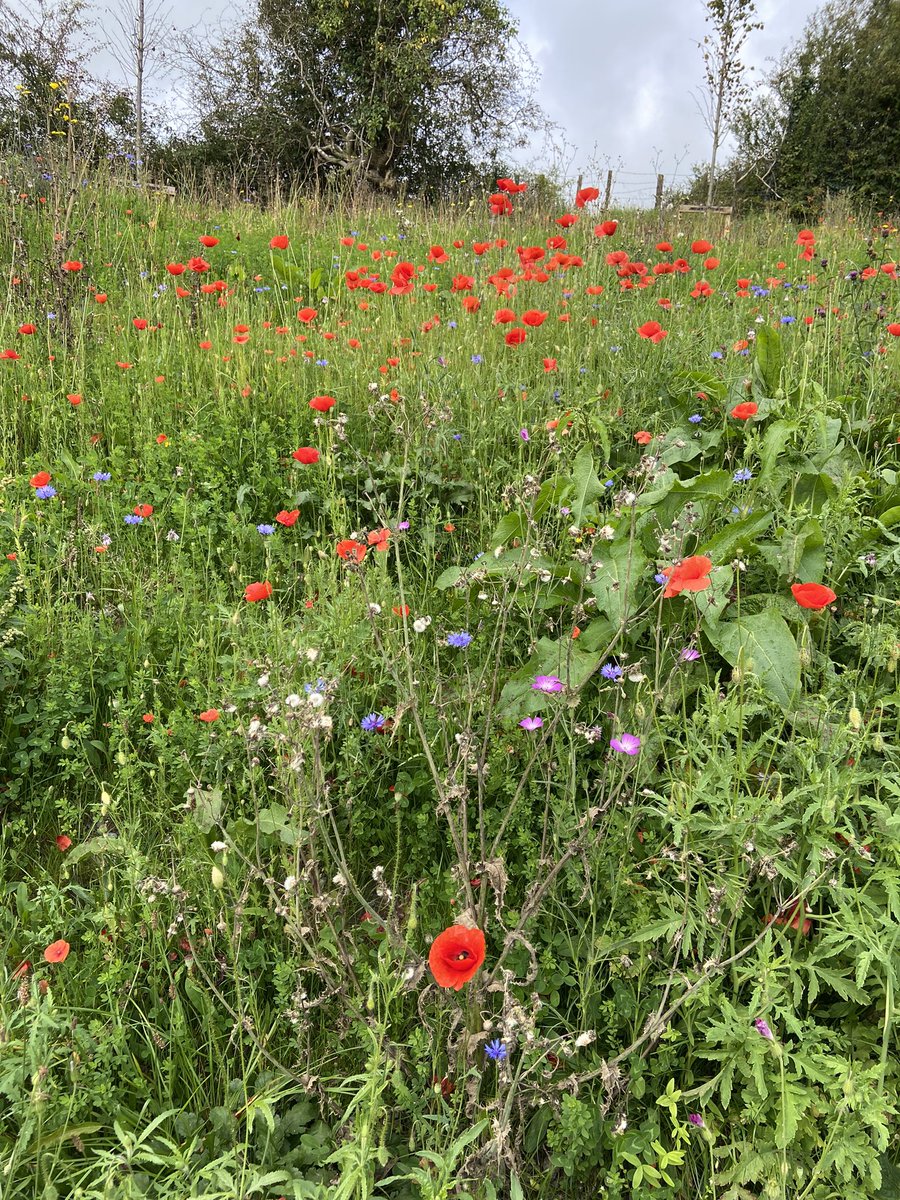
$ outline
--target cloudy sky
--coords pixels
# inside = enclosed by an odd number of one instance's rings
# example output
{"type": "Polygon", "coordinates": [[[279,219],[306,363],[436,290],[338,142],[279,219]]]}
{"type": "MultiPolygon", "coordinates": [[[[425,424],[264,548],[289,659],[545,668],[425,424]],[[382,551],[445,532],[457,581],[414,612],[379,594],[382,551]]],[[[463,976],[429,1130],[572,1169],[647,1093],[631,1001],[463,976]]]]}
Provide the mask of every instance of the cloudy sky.
{"type": "MultiPolygon", "coordinates": [[[[520,26],[520,36],[540,69],[539,102],[561,131],[554,145],[555,164],[568,178],[604,179],[607,168],[616,170],[616,199],[636,202],[653,196],[656,172],[664,172],[668,183],[689,176],[692,165],[708,160],[709,136],[693,95],[701,80],[701,59],[697,44],[705,32],[703,0],[505,0],[520,26]]],[[[758,16],[765,28],[750,35],[744,58],[760,74],[801,31],[822,0],[757,0],[758,16]]],[[[179,0],[170,7],[173,23],[183,29],[237,19],[240,12],[229,0],[179,0]]],[[[547,149],[539,151],[545,162],[523,160],[530,166],[546,165],[547,149]]],[[[113,73],[116,67],[108,61],[103,64],[113,73]]],[[[159,80],[156,93],[166,86],[159,80]]],[[[118,0],[106,0],[114,8],[118,0]]]]}

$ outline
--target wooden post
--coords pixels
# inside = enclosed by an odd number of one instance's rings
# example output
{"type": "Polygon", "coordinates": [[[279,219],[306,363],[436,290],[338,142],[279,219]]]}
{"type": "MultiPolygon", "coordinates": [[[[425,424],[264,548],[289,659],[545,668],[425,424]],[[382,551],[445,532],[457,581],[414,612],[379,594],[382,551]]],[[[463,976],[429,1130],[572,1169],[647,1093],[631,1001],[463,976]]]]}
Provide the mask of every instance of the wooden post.
{"type": "Polygon", "coordinates": [[[607,173],[606,185],[603,206],[604,210],[609,208],[611,202],[611,198],[613,185],[613,172],[610,168],[607,173]]]}
{"type": "Polygon", "coordinates": [[[655,208],[657,212],[661,212],[663,202],[664,180],[664,174],[657,174],[657,178],[655,202],[655,208]]]}

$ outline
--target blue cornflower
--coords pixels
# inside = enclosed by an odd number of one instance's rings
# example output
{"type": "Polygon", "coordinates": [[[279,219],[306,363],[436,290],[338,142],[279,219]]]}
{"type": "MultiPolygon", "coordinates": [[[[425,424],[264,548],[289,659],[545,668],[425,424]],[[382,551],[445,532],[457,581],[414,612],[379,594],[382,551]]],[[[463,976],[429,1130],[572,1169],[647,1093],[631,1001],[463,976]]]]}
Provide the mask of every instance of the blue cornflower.
{"type": "Polygon", "coordinates": [[[456,648],[466,648],[472,642],[472,635],[465,631],[448,634],[446,640],[447,645],[456,648]]]}
{"type": "Polygon", "coordinates": [[[662,573],[656,573],[654,576],[654,580],[657,584],[662,585],[668,583],[668,576],[662,573]]]}
{"type": "Polygon", "coordinates": [[[451,329],[456,329],[457,327],[457,322],[455,321],[449,321],[447,327],[451,329]]]}
{"type": "Polygon", "coordinates": [[[111,473],[107,472],[98,471],[93,474],[92,478],[96,482],[101,483],[110,481],[111,477],[111,473]]]}
{"type": "Polygon", "coordinates": [[[36,498],[43,500],[52,498],[57,495],[56,489],[51,485],[48,484],[43,486],[36,488],[34,493],[36,498]]]}
{"type": "Polygon", "coordinates": [[[130,513],[124,516],[124,523],[128,525],[139,525],[143,523],[144,519],[141,515],[130,513]]]}
{"type": "Polygon", "coordinates": [[[783,325],[789,325],[795,323],[797,317],[790,315],[786,315],[781,317],[780,322],[783,325]]]}
{"type": "Polygon", "coordinates": [[[495,1039],[485,1045],[485,1052],[487,1057],[494,1062],[503,1062],[508,1056],[508,1047],[499,1039],[495,1039]]]}
{"type": "Polygon", "coordinates": [[[603,484],[604,488],[610,488],[614,486],[614,480],[608,478],[603,484]]]}
{"type": "Polygon", "coordinates": [[[480,364],[483,360],[483,356],[480,354],[476,354],[471,356],[471,362],[476,365],[480,364]]]}
{"type": "Polygon", "coordinates": [[[265,536],[275,533],[275,526],[270,524],[263,523],[256,526],[257,532],[265,536]]]}
{"type": "Polygon", "coordinates": [[[606,664],[600,669],[601,676],[610,681],[617,681],[621,679],[623,675],[623,669],[614,664],[606,664]]]}
{"type": "Polygon", "coordinates": [[[688,417],[688,421],[693,424],[697,424],[701,423],[703,418],[701,414],[694,414],[688,417]]]}
{"type": "Polygon", "coordinates": [[[462,434],[460,433],[456,433],[454,434],[453,435],[453,440],[461,441],[462,439],[462,434]]]}
{"type": "Polygon", "coordinates": [[[375,732],[381,730],[385,723],[386,719],[383,715],[373,712],[364,717],[360,723],[361,728],[367,732],[375,732]]]}
{"type": "Polygon", "coordinates": [[[717,360],[722,359],[723,355],[721,351],[713,351],[710,356],[712,359],[717,360]]]}
{"type": "Polygon", "coordinates": [[[741,468],[735,472],[733,476],[734,482],[742,483],[751,480],[753,476],[752,472],[746,468],[741,468]]]}

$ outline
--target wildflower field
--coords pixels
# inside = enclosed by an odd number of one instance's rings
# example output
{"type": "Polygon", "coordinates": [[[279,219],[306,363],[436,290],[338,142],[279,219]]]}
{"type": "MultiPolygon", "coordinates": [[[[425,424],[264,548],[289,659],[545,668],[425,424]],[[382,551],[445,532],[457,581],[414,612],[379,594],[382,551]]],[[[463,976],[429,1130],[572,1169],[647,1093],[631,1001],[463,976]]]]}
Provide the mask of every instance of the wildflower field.
{"type": "Polygon", "coordinates": [[[828,219],[808,228],[760,215],[724,234],[715,217],[597,212],[597,191],[584,188],[569,211],[544,211],[511,179],[465,209],[216,206],[9,170],[0,200],[0,704],[0,1191],[5,1200],[286,1197],[303,1200],[601,1198],[845,1200],[900,1196],[898,1105],[900,512],[900,235],[890,223],[828,219]]]}

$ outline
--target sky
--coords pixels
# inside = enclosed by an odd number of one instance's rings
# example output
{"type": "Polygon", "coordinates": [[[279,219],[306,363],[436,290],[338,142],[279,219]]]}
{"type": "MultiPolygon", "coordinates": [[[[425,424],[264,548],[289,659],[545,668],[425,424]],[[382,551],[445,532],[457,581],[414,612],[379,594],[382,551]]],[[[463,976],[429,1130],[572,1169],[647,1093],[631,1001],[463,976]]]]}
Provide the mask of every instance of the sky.
{"type": "MultiPolygon", "coordinates": [[[[705,32],[703,0],[504,0],[519,25],[520,37],[541,72],[536,98],[557,127],[550,145],[518,156],[524,170],[553,166],[561,176],[603,186],[608,168],[615,171],[614,198],[621,203],[641,203],[653,198],[657,172],[665,173],[666,186],[687,181],[694,165],[708,161],[711,139],[694,97],[702,78],[702,61],[697,44],[705,32]]],[[[822,0],[757,0],[757,17],[765,27],[749,36],[743,59],[755,69],[751,78],[764,74],[787,45],[800,35],[810,15],[821,6],[822,0]]],[[[228,0],[178,0],[170,6],[172,23],[183,29],[237,19],[241,11],[228,0]]],[[[178,104],[163,78],[156,85],[157,99],[162,91],[170,109],[178,104]]],[[[115,73],[115,65],[107,60],[104,73],[115,73]]]]}

